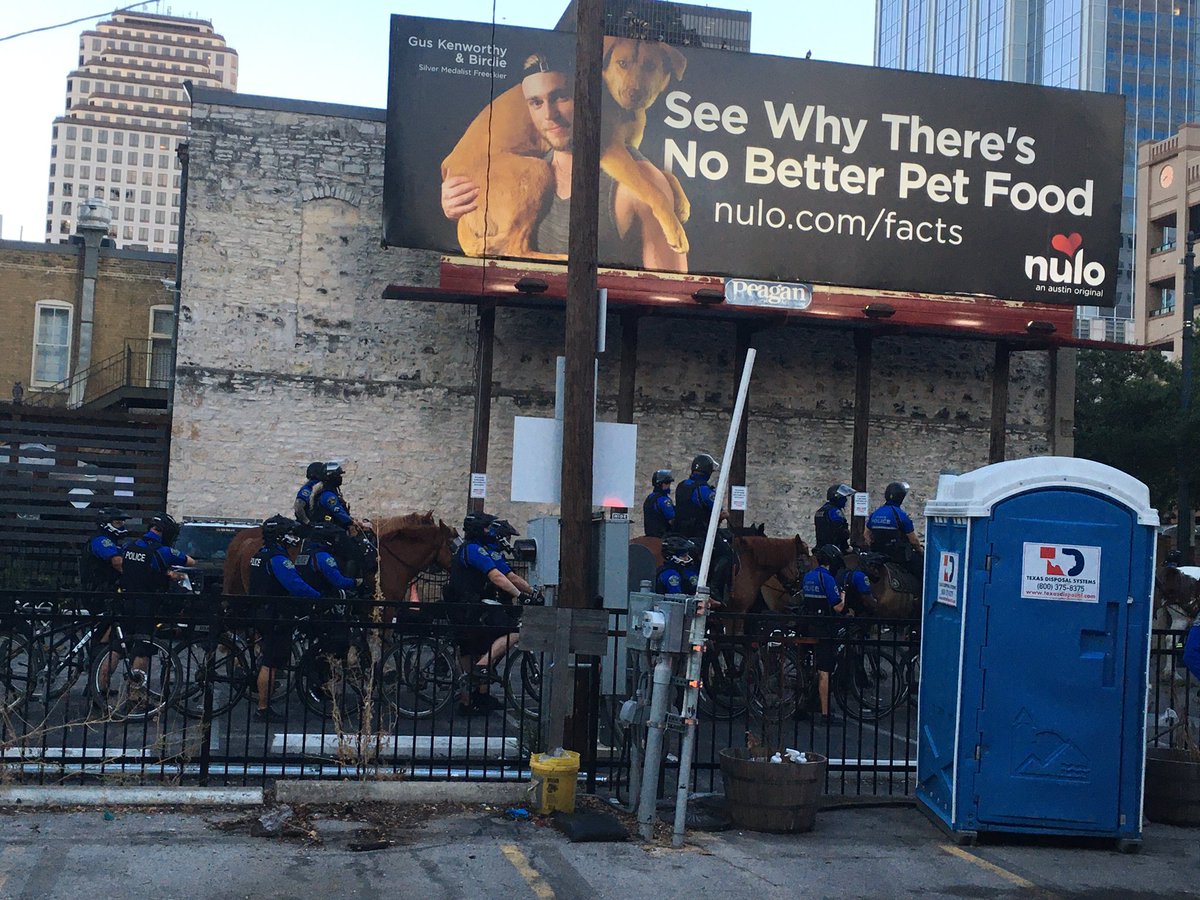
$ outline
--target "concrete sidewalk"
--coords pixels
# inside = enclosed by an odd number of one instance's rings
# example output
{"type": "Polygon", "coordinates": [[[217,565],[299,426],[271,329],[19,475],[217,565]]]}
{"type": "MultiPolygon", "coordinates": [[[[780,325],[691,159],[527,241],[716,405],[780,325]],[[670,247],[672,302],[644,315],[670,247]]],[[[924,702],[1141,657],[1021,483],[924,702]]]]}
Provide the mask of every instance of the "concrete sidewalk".
{"type": "Polygon", "coordinates": [[[419,897],[653,898],[718,897],[723,899],[893,897],[919,894],[938,897],[1073,896],[1149,897],[1195,895],[1200,887],[1200,831],[1150,825],[1141,854],[1125,855],[1108,848],[1006,843],[966,849],[951,846],[917,811],[904,808],[822,811],[815,831],[807,835],[776,836],[741,833],[700,834],[681,852],[656,844],[571,844],[549,826],[503,819],[498,808],[410,808],[397,816],[387,835],[397,841],[385,849],[358,852],[351,847],[378,846],[378,820],[343,809],[340,821],[314,814],[308,819],[321,844],[218,830],[211,823],[234,820],[244,812],[193,813],[119,810],[110,822],[99,809],[82,812],[23,811],[1,816],[0,898],[150,897],[154,900],[224,898],[419,897]]]}

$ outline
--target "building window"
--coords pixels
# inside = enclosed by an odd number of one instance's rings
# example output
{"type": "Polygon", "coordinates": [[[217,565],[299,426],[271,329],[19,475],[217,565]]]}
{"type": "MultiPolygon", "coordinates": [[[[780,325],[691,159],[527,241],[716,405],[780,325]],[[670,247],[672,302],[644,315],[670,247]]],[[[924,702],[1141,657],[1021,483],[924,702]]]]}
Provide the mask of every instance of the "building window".
{"type": "Polygon", "coordinates": [[[1148,300],[1148,317],[1152,318],[1170,315],[1174,313],[1176,306],[1176,293],[1173,280],[1169,280],[1150,285],[1148,300]]]}
{"type": "Polygon", "coordinates": [[[72,201],[64,201],[62,204],[61,215],[73,215],[72,201]]]}
{"type": "Polygon", "coordinates": [[[36,305],[34,343],[30,385],[44,387],[66,380],[69,376],[73,306],[60,301],[39,301],[36,305]]]}

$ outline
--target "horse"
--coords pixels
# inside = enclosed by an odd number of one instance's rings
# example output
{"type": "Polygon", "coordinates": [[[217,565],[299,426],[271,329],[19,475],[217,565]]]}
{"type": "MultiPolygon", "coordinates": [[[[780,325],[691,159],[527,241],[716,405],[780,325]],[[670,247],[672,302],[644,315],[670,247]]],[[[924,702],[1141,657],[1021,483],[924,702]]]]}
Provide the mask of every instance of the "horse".
{"type": "MultiPolygon", "coordinates": [[[[433,565],[448,570],[452,562],[451,542],[457,535],[457,531],[427,512],[382,518],[375,526],[374,532],[377,537],[377,572],[365,581],[366,595],[394,601],[405,601],[412,583],[421,572],[433,565]]],[[[262,545],[261,528],[251,528],[239,532],[230,543],[224,567],[224,592],[228,595],[249,594],[249,561],[262,545]]],[[[299,551],[299,544],[286,547],[293,560],[299,551]]]]}
{"type": "Polygon", "coordinates": [[[866,574],[871,585],[871,598],[856,613],[882,618],[917,620],[921,615],[921,598],[918,592],[906,588],[913,577],[881,554],[853,550],[843,557],[846,568],[859,569],[866,574]]]}

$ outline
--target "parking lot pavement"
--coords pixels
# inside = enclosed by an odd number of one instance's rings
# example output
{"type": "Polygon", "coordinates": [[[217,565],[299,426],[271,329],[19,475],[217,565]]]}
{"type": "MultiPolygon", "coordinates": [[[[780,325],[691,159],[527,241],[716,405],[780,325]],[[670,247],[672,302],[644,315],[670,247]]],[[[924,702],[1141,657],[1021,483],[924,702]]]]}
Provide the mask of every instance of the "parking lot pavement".
{"type": "Polygon", "coordinates": [[[252,837],[247,830],[221,831],[211,823],[233,821],[244,813],[116,810],[109,821],[100,809],[81,812],[17,812],[0,816],[0,898],[153,896],[155,900],[217,898],[412,897],[666,898],[891,897],[919,894],[936,897],[1135,897],[1196,895],[1200,844],[1197,831],[1149,825],[1141,854],[1123,855],[1108,847],[1079,847],[1056,843],[1007,843],[955,848],[917,812],[909,808],[857,809],[821,812],[815,831],[806,835],[698,834],[679,852],[661,844],[570,844],[551,827],[504,819],[499,810],[476,807],[416,811],[399,815],[382,831],[378,815],[361,817],[343,807],[337,820],[312,810],[305,824],[320,839],[252,837]]]}

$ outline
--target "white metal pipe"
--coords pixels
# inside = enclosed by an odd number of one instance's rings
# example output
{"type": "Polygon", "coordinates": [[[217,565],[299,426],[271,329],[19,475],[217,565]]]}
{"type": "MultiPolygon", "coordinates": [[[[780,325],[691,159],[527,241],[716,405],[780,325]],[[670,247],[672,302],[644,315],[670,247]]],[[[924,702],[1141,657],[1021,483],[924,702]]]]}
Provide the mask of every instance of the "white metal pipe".
{"type": "Polygon", "coordinates": [[[670,698],[673,669],[668,654],[660,653],[654,670],[653,686],[647,732],[645,761],[638,812],[639,830],[643,838],[650,840],[653,836],[653,823],[656,811],[658,778],[663,749],[666,717],[670,698]]]}

